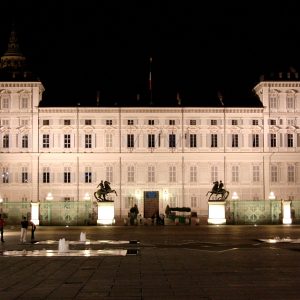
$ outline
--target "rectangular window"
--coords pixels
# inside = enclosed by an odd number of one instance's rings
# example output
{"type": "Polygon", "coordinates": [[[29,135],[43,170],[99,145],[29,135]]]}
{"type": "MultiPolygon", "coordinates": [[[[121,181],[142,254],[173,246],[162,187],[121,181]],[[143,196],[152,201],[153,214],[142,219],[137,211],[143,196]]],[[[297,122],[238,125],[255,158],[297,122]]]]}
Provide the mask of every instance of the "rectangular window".
{"type": "Polygon", "coordinates": [[[286,102],[287,108],[288,109],[294,109],[294,97],[292,96],[288,96],[287,99],[287,104],[286,102]]]}
{"type": "Polygon", "coordinates": [[[71,120],[64,120],[64,125],[68,125],[67,126],[71,125],[71,120]]]}
{"type": "Polygon", "coordinates": [[[218,167],[216,166],[212,166],[211,169],[211,182],[214,182],[218,180],[218,167]]]}
{"type": "Polygon", "coordinates": [[[148,166],[148,182],[155,182],[155,167],[153,166],[148,166]]]}
{"type": "Polygon", "coordinates": [[[169,120],[169,125],[175,125],[175,120],[169,120]]]}
{"type": "Polygon", "coordinates": [[[217,138],[217,134],[211,134],[211,146],[212,148],[217,147],[218,147],[217,138]]]}
{"type": "Polygon", "coordinates": [[[112,125],[112,120],[106,120],[106,125],[110,125],[108,126],[112,125]]]}
{"type": "Polygon", "coordinates": [[[190,148],[196,148],[197,146],[197,135],[195,134],[190,134],[190,148]]]}
{"type": "Polygon", "coordinates": [[[148,134],[148,148],[154,148],[155,146],[155,135],[153,134],[148,134]]]}
{"type": "Polygon", "coordinates": [[[293,139],[293,134],[287,134],[287,146],[292,148],[294,146],[293,139]]]}
{"type": "Polygon", "coordinates": [[[92,120],[88,119],[85,120],[85,125],[92,125],[92,120]]]}
{"type": "Polygon", "coordinates": [[[9,175],[8,168],[4,167],[2,170],[2,182],[5,183],[9,183],[9,175]]]}
{"type": "Polygon", "coordinates": [[[169,202],[170,202],[169,206],[172,207],[177,207],[177,200],[176,196],[172,196],[170,197],[169,198],[169,202]]]}
{"type": "Polygon", "coordinates": [[[43,148],[49,148],[50,143],[49,142],[49,134],[43,134],[43,148]]]}
{"type": "Polygon", "coordinates": [[[238,125],[238,121],[236,120],[232,120],[232,125],[238,125]]]}
{"type": "Polygon", "coordinates": [[[191,196],[191,208],[197,208],[197,197],[195,196],[191,196]]]}
{"type": "Polygon", "coordinates": [[[106,134],[105,137],[105,144],[107,148],[111,148],[112,146],[112,134],[106,134]]]}
{"type": "Polygon", "coordinates": [[[64,134],[64,148],[71,148],[71,135],[69,134],[64,134]]]}
{"type": "Polygon", "coordinates": [[[28,148],[28,135],[23,135],[22,138],[22,148],[28,148]]]}
{"type": "Polygon", "coordinates": [[[91,168],[89,167],[87,167],[85,173],[85,183],[92,183],[92,175],[91,168]]]}
{"type": "Polygon", "coordinates": [[[21,102],[21,109],[25,109],[28,108],[28,98],[26,97],[22,97],[21,102]]]}
{"type": "Polygon", "coordinates": [[[48,166],[47,168],[44,168],[43,171],[43,183],[50,183],[50,174],[48,166]]]}
{"type": "Polygon", "coordinates": [[[270,134],[270,146],[272,147],[276,147],[276,134],[270,134]]]}
{"type": "Polygon", "coordinates": [[[272,109],[276,109],[277,107],[277,97],[275,96],[270,96],[270,108],[272,109]]]}
{"type": "Polygon", "coordinates": [[[128,166],[127,173],[128,180],[126,181],[130,182],[134,182],[134,166],[128,166]]]}
{"type": "Polygon", "coordinates": [[[211,120],[211,125],[217,125],[217,120],[211,120]]]}
{"type": "Polygon", "coordinates": [[[259,134],[252,134],[252,147],[257,148],[255,147],[259,147],[259,134]]]}
{"type": "Polygon", "coordinates": [[[239,147],[238,138],[238,134],[232,134],[232,147],[234,148],[235,147],[239,147]]]}
{"type": "Polygon", "coordinates": [[[20,121],[20,125],[23,126],[28,126],[28,122],[29,123],[27,119],[23,119],[20,121]]]}
{"type": "Polygon", "coordinates": [[[3,137],[3,148],[9,148],[9,135],[7,134],[6,133],[3,137]]]}
{"type": "Polygon", "coordinates": [[[237,166],[232,166],[232,182],[235,183],[239,182],[239,167],[237,166]]]}
{"type": "Polygon", "coordinates": [[[190,125],[196,125],[196,120],[190,120],[190,125]]]}
{"type": "Polygon", "coordinates": [[[259,166],[253,166],[253,182],[259,182],[260,180],[260,173],[259,166]]]}
{"type": "Polygon", "coordinates": [[[9,98],[7,97],[3,98],[2,99],[2,109],[8,109],[9,107],[9,98]]]}
{"type": "Polygon", "coordinates": [[[252,125],[258,125],[258,120],[252,120],[252,125]]]}
{"type": "Polygon", "coordinates": [[[291,126],[295,126],[296,124],[296,120],[294,119],[287,119],[287,125],[291,126]]]}
{"type": "Polygon", "coordinates": [[[43,124],[42,122],[43,126],[49,126],[50,123],[49,120],[43,120],[43,124]]]}
{"type": "Polygon", "coordinates": [[[176,146],[176,135],[174,134],[169,134],[169,148],[175,148],[176,146]]]}
{"type": "Polygon", "coordinates": [[[23,166],[21,175],[22,179],[21,177],[22,183],[28,183],[28,174],[27,169],[28,168],[24,167],[23,166]]]}
{"type": "Polygon", "coordinates": [[[64,169],[64,183],[70,183],[71,181],[71,175],[70,168],[68,167],[64,169]]]}
{"type": "Polygon", "coordinates": [[[90,134],[85,134],[85,148],[92,148],[92,135],[90,134]]]}
{"type": "Polygon", "coordinates": [[[275,183],[276,182],[278,181],[278,170],[277,166],[273,165],[271,167],[271,182],[275,183]]]}
{"type": "Polygon", "coordinates": [[[130,148],[134,148],[134,134],[127,134],[127,147],[130,148]]]}
{"type": "Polygon", "coordinates": [[[287,173],[288,177],[288,182],[295,182],[295,167],[293,165],[289,165],[288,168],[288,175],[287,173]]]}
{"type": "Polygon", "coordinates": [[[171,182],[175,183],[176,181],[176,167],[174,166],[170,166],[169,169],[169,182],[171,182]]]}
{"type": "Polygon", "coordinates": [[[113,167],[111,166],[107,166],[106,169],[106,180],[109,182],[113,182],[113,167]]]}
{"type": "Polygon", "coordinates": [[[148,120],[148,125],[154,125],[154,120],[148,120]]]}
{"type": "Polygon", "coordinates": [[[197,167],[195,166],[191,166],[190,169],[190,182],[193,183],[197,182],[197,167]]]}
{"type": "Polygon", "coordinates": [[[270,119],[270,125],[271,125],[275,126],[276,124],[276,120],[274,119],[270,119]]]}
{"type": "Polygon", "coordinates": [[[128,123],[126,124],[130,125],[134,125],[134,120],[128,120],[128,123]]]}

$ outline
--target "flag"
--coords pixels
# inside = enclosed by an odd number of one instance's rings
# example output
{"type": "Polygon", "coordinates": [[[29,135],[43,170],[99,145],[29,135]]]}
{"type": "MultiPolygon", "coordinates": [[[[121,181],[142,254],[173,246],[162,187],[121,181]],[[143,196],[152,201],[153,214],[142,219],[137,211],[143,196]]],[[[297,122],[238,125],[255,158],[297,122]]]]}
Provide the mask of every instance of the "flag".
{"type": "Polygon", "coordinates": [[[219,91],[218,92],[218,97],[222,106],[224,106],[223,97],[222,93],[219,91]]]}

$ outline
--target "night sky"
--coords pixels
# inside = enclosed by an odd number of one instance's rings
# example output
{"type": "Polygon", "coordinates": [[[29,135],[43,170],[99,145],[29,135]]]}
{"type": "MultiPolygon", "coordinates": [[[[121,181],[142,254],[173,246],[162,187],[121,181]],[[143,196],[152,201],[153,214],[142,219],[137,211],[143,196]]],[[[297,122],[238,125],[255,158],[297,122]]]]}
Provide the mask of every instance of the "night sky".
{"type": "Polygon", "coordinates": [[[46,106],[75,105],[79,102],[81,106],[96,105],[96,94],[100,90],[100,105],[147,105],[149,101],[149,87],[150,55],[153,59],[151,65],[153,100],[153,106],[177,106],[176,96],[179,91],[183,106],[216,106],[220,105],[217,95],[221,92],[226,106],[237,106],[257,105],[257,99],[253,98],[252,89],[259,81],[261,75],[280,71],[287,72],[291,67],[300,73],[300,46],[298,41],[300,33],[299,10],[295,1],[270,1],[271,5],[263,4],[258,1],[242,1],[238,4],[234,4],[230,1],[184,1],[180,2],[170,1],[87,1],[77,4],[73,1],[20,1],[20,4],[7,4],[3,6],[0,21],[0,55],[4,54],[13,22],[14,22],[22,52],[46,88],[41,104],[46,106]],[[136,94],[140,94],[140,101],[136,101],[136,94]]]}

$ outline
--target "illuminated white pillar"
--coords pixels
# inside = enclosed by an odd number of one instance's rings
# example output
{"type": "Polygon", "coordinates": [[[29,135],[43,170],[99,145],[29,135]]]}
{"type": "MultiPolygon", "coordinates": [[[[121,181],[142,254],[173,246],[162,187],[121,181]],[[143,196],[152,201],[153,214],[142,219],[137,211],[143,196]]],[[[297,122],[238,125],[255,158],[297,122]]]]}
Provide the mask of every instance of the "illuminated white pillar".
{"type": "Polygon", "coordinates": [[[39,203],[37,202],[31,202],[31,220],[35,225],[39,225],[39,203]]]}
{"type": "Polygon", "coordinates": [[[283,224],[288,225],[288,224],[292,224],[291,213],[291,201],[284,200],[283,202],[282,200],[282,209],[283,221],[282,219],[283,224]]]}
{"type": "Polygon", "coordinates": [[[209,207],[208,212],[208,224],[226,224],[225,211],[225,201],[209,201],[208,203],[209,207]]]}
{"type": "Polygon", "coordinates": [[[114,202],[98,202],[98,215],[97,224],[100,225],[110,225],[114,224],[115,220],[114,217],[114,202]]]}

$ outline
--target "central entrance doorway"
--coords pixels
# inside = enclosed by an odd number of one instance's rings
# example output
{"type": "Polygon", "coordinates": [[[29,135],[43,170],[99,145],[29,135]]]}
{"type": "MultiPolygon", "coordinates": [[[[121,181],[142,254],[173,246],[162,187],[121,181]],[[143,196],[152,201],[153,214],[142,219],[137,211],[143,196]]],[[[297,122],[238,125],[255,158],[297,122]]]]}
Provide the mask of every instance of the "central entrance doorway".
{"type": "Polygon", "coordinates": [[[159,192],[157,191],[145,191],[144,194],[144,218],[151,218],[156,211],[159,211],[159,192]]]}

